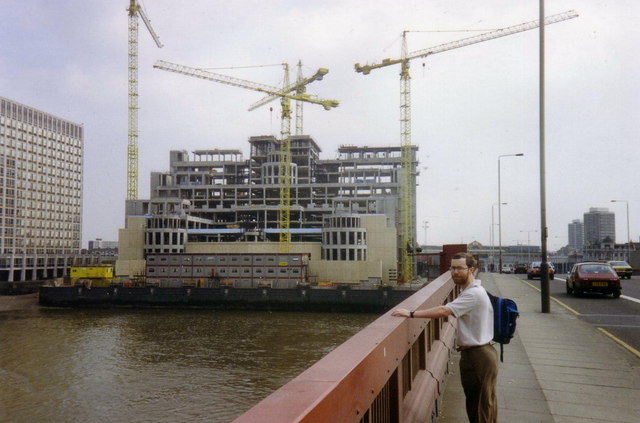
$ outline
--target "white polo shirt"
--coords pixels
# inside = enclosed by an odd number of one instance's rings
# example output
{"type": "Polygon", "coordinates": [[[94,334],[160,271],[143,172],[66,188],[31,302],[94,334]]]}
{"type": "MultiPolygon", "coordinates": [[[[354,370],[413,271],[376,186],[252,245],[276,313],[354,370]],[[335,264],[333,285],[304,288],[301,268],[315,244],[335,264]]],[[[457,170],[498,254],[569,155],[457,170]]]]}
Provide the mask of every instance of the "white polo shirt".
{"type": "Polygon", "coordinates": [[[490,342],[493,337],[493,309],[489,298],[485,290],[481,285],[481,280],[474,280],[467,288],[463,290],[455,300],[445,305],[449,308],[458,320],[458,328],[456,336],[456,342],[459,347],[466,347],[484,345],[490,342]]]}

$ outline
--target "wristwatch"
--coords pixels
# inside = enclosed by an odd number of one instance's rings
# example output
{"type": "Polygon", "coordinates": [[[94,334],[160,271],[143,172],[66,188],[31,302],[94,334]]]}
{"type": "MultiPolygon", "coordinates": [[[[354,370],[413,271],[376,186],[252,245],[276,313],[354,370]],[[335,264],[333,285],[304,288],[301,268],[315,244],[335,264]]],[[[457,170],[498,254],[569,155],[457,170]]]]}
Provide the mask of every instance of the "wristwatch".
{"type": "Polygon", "coordinates": [[[414,311],[410,311],[410,318],[413,318],[414,316],[414,311]]]}

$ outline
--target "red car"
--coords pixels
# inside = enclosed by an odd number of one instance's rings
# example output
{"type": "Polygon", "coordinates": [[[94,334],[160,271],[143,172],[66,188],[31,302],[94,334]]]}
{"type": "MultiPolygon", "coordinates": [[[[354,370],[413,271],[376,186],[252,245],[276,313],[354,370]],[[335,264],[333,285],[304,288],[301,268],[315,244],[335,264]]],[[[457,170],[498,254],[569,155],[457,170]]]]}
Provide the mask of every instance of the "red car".
{"type": "Polygon", "coordinates": [[[620,278],[612,267],[606,263],[592,262],[575,264],[566,280],[566,293],[578,296],[586,292],[597,292],[605,294],[611,294],[615,298],[621,297],[621,289],[620,278]]]}

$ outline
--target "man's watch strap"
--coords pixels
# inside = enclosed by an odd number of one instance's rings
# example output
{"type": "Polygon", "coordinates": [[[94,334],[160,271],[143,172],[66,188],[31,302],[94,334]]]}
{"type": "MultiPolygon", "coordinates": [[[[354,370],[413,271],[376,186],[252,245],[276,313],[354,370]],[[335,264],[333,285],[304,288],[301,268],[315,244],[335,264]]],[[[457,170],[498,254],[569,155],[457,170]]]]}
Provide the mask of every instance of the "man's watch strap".
{"type": "Polygon", "coordinates": [[[413,318],[414,316],[414,311],[410,311],[410,318],[413,318]]]}

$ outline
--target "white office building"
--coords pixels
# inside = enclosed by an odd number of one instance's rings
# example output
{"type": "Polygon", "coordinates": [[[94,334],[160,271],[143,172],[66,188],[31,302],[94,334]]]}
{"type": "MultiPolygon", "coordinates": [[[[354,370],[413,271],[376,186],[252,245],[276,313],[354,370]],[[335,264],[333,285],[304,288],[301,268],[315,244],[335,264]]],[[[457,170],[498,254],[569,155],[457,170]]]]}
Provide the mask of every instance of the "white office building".
{"type": "Polygon", "coordinates": [[[81,125],[0,96],[0,280],[9,281],[32,280],[63,276],[71,265],[79,259],[81,235],[83,165],[83,129],[81,125]]]}
{"type": "Polygon", "coordinates": [[[574,251],[581,251],[583,247],[584,243],[584,226],[581,220],[575,218],[568,226],[568,244],[570,248],[574,251]]]}
{"type": "Polygon", "coordinates": [[[584,238],[585,244],[592,245],[600,244],[606,242],[615,243],[615,214],[606,208],[597,208],[591,207],[587,213],[584,213],[584,238]]]}

